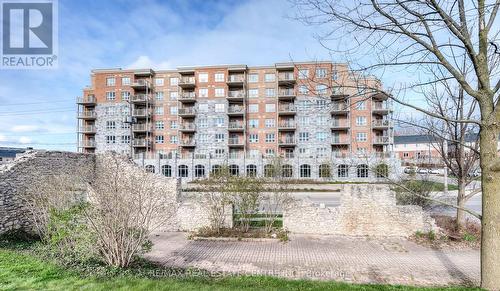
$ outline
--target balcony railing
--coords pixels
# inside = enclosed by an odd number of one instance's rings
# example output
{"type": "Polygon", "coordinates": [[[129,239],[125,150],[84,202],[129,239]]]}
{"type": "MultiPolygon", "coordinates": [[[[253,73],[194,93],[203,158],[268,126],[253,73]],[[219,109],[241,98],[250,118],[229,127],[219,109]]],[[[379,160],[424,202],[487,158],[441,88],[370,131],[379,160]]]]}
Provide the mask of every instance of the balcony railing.
{"type": "Polygon", "coordinates": [[[151,131],[152,127],[151,124],[147,124],[143,123],[144,124],[133,124],[132,126],[132,130],[135,131],[151,131]]]}
{"type": "Polygon", "coordinates": [[[184,139],[180,141],[180,144],[183,146],[195,146],[196,144],[195,139],[184,139]]]}
{"type": "Polygon", "coordinates": [[[295,95],[295,90],[293,89],[282,89],[278,91],[278,97],[294,97],[295,95]]]}
{"type": "Polygon", "coordinates": [[[195,123],[181,123],[180,125],[180,129],[183,130],[195,130],[196,128],[196,127],[195,123]]]}
{"type": "Polygon", "coordinates": [[[341,102],[343,103],[334,102],[333,104],[332,102],[332,111],[349,111],[350,107],[349,104],[345,103],[341,102]]]}
{"type": "Polygon", "coordinates": [[[332,123],[332,128],[349,128],[350,126],[350,122],[347,120],[333,120],[332,123]]]}
{"type": "Polygon", "coordinates": [[[244,82],[245,78],[243,74],[235,74],[233,75],[229,75],[228,78],[227,82],[232,83],[239,83],[244,82]]]}
{"type": "Polygon", "coordinates": [[[243,144],[243,140],[239,138],[230,137],[228,140],[228,144],[231,145],[241,145],[243,144]]]}
{"type": "Polygon", "coordinates": [[[134,80],[131,85],[134,87],[145,87],[149,86],[149,82],[147,80],[141,79],[136,79],[138,80],[134,80]]]}
{"type": "Polygon", "coordinates": [[[188,85],[190,86],[195,85],[196,79],[195,81],[195,77],[182,77],[179,81],[179,85],[188,85]]]}
{"type": "Polygon", "coordinates": [[[79,131],[83,133],[95,133],[96,131],[96,126],[94,125],[82,125],[84,126],[80,126],[79,131]]]}
{"type": "Polygon", "coordinates": [[[348,137],[339,137],[333,136],[331,142],[334,145],[341,145],[350,144],[350,138],[348,137]]]}
{"type": "Polygon", "coordinates": [[[81,111],[83,112],[78,112],[78,118],[96,118],[97,116],[96,112],[94,111],[81,111]]]}
{"type": "Polygon", "coordinates": [[[244,124],[240,122],[229,122],[228,127],[230,129],[242,129],[244,128],[244,124]]]}
{"type": "Polygon", "coordinates": [[[295,105],[279,105],[278,107],[278,111],[281,112],[296,112],[296,109],[295,105]]]}
{"type": "Polygon", "coordinates": [[[94,104],[96,103],[96,99],[94,95],[87,95],[89,96],[82,97],[78,97],[77,99],[77,103],[80,104],[94,104]]]}
{"type": "Polygon", "coordinates": [[[178,110],[178,114],[181,115],[189,115],[196,114],[196,109],[193,107],[188,107],[186,108],[179,108],[178,110]]]}
{"type": "Polygon", "coordinates": [[[391,110],[392,108],[390,103],[384,102],[373,102],[372,105],[372,110],[375,111],[384,111],[391,110]]]}
{"type": "Polygon", "coordinates": [[[244,108],[241,106],[229,106],[228,109],[228,113],[244,113],[244,108]]]}
{"type": "Polygon", "coordinates": [[[243,90],[233,91],[235,90],[231,90],[229,91],[228,92],[228,98],[244,98],[245,96],[245,92],[243,90]]]}
{"type": "Polygon", "coordinates": [[[231,159],[242,159],[244,156],[242,152],[231,152],[228,154],[228,158],[231,159]]]}
{"type": "Polygon", "coordinates": [[[144,102],[149,101],[151,100],[151,96],[146,94],[136,94],[132,96],[131,97],[131,101],[134,102],[144,102]]]}
{"type": "Polygon", "coordinates": [[[279,139],[279,144],[283,145],[290,144],[295,144],[295,137],[283,137],[279,139]]]}
{"type": "Polygon", "coordinates": [[[279,121],[278,127],[281,128],[296,128],[296,123],[293,121],[281,121],[280,123],[279,121]]]}
{"type": "Polygon", "coordinates": [[[392,138],[389,136],[377,136],[373,138],[373,144],[388,144],[392,143],[392,138]]]}
{"type": "Polygon", "coordinates": [[[151,110],[145,109],[134,109],[132,112],[132,116],[141,117],[147,116],[151,114],[151,110]]]}
{"type": "Polygon", "coordinates": [[[84,147],[89,148],[96,147],[96,142],[93,140],[85,140],[80,142],[80,147],[84,147]]]}
{"type": "Polygon", "coordinates": [[[289,82],[290,81],[295,81],[295,77],[293,72],[289,72],[285,73],[279,73],[278,76],[278,80],[281,81],[289,82]]]}
{"type": "Polygon", "coordinates": [[[374,120],[372,123],[373,127],[392,127],[392,121],[390,120],[374,120]]]}

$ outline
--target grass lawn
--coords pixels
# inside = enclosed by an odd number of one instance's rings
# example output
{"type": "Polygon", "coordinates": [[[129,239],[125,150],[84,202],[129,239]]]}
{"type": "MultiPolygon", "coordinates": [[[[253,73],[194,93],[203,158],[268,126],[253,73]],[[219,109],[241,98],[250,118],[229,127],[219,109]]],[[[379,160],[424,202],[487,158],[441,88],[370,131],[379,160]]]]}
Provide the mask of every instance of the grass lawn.
{"type": "Polygon", "coordinates": [[[53,263],[46,262],[20,251],[9,249],[0,248],[0,290],[72,290],[76,289],[97,290],[218,290],[474,290],[463,288],[418,288],[399,286],[377,285],[356,285],[332,282],[325,282],[302,280],[289,280],[258,276],[239,276],[219,278],[200,277],[168,278],[151,279],[134,275],[120,275],[104,277],[97,277],[90,275],[81,276],[69,268],[63,268],[53,263]]]}

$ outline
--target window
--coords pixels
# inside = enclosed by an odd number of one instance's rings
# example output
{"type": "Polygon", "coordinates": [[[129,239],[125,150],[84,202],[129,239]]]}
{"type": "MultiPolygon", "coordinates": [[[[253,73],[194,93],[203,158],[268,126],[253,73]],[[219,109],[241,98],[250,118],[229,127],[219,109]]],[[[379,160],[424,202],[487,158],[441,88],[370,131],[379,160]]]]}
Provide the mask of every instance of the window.
{"type": "Polygon", "coordinates": [[[249,89],[248,92],[249,96],[247,97],[252,98],[257,98],[259,93],[259,90],[257,89],[249,89]]]}
{"type": "Polygon", "coordinates": [[[407,158],[408,156],[409,158],[409,153],[408,152],[404,152],[403,155],[403,157],[407,158]]]}
{"type": "Polygon", "coordinates": [[[131,93],[128,91],[122,91],[121,94],[121,99],[124,101],[128,101],[130,99],[131,93]]]}
{"type": "Polygon", "coordinates": [[[389,169],[387,165],[385,164],[378,164],[376,167],[376,177],[379,178],[384,178],[388,177],[389,171],[389,169]]]}
{"type": "Polygon", "coordinates": [[[111,116],[109,115],[114,115],[115,113],[116,112],[114,107],[106,107],[105,110],[105,115],[111,116]]]}
{"type": "Polygon", "coordinates": [[[164,79],[162,78],[155,78],[155,86],[164,86],[164,79]]]}
{"type": "Polygon", "coordinates": [[[116,142],[116,137],[114,136],[106,136],[106,143],[109,144],[115,144],[116,142]]]}
{"type": "Polygon", "coordinates": [[[171,135],[170,138],[170,143],[173,144],[177,144],[178,142],[178,137],[175,135],[171,135]]]}
{"type": "Polygon", "coordinates": [[[178,107],[176,106],[171,106],[170,109],[170,114],[172,115],[176,115],[178,111],[178,107]]]}
{"type": "Polygon", "coordinates": [[[169,81],[171,86],[175,86],[179,84],[178,83],[179,79],[176,77],[171,77],[169,81]]]}
{"type": "Polygon", "coordinates": [[[258,82],[258,74],[249,74],[248,77],[248,82],[250,83],[254,83],[258,82]]]}
{"type": "Polygon", "coordinates": [[[275,80],[275,74],[273,73],[266,73],[265,76],[265,82],[274,82],[275,80]]]}
{"type": "Polygon", "coordinates": [[[205,175],[205,167],[202,165],[196,165],[195,168],[195,177],[197,178],[204,177],[205,175]]]}
{"type": "Polygon", "coordinates": [[[208,97],[208,88],[200,88],[199,91],[199,97],[204,98],[208,97]]]}
{"type": "Polygon", "coordinates": [[[259,105],[257,104],[249,104],[249,112],[252,113],[257,113],[259,110],[259,105]]]}
{"type": "Polygon", "coordinates": [[[224,77],[224,73],[216,73],[215,76],[215,82],[225,82],[224,77]]]}
{"type": "Polygon", "coordinates": [[[177,100],[178,98],[178,92],[176,91],[171,91],[169,94],[170,100],[177,100]]]}
{"type": "Polygon", "coordinates": [[[275,126],[275,119],[265,119],[265,127],[268,128],[274,128],[275,126]]]}
{"type": "Polygon", "coordinates": [[[113,77],[110,77],[106,78],[106,85],[109,86],[115,86],[116,82],[116,79],[113,77]]]}
{"type": "Polygon", "coordinates": [[[265,108],[266,112],[275,112],[276,110],[276,104],[265,104],[265,108]]]}
{"type": "Polygon", "coordinates": [[[252,143],[258,143],[258,134],[249,134],[249,142],[252,143]]]}
{"type": "Polygon", "coordinates": [[[309,93],[309,89],[308,89],[307,85],[300,85],[299,88],[299,93],[301,94],[305,94],[309,93]]]}
{"type": "Polygon", "coordinates": [[[204,118],[200,118],[199,120],[198,118],[198,126],[201,128],[207,128],[208,126],[208,119],[204,118]]]}
{"type": "Polygon", "coordinates": [[[320,84],[316,86],[316,90],[317,94],[318,94],[322,95],[327,94],[327,86],[323,84],[320,84]]]}
{"type": "Polygon", "coordinates": [[[211,174],[219,174],[221,171],[221,166],[219,165],[213,165],[211,170],[211,174]]]}
{"type": "Polygon", "coordinates": [[[318,148],[316,149],[317,157],[327,157],[327,148],[323,147],[318,148]]]}
{"type": "Polygon", "coordinates": [[[223,149],[215,149],[215,157],[218,158],[224,158],[225,156],[225,150],[223,149]]]}
{"type": "Polygon", "coordinates": [[[116,122],[114,121],[106,121],[106,129],[110,130],[111,129],[115,129],[116,127],[116,122]]]}
{"type": "Polygon", "coordinates": [[[357,166],[357,177],[360,178],[368,178],[368,165],[364,164],[362,164],[357,166]]]}
{"type": "Polygon", "coordinates": [[[331,170],[330,165],[326,164],[321,164],[319,167],[319,177],[322,178],[330,178],[331,176],[331,170]]]}
{"type": "Polygon", "coordinates": [[[238,165],[233,164],[229,166],[229,171],[230,175],[235,176],[239,176],[239,169],[238,165]]]}
{"type": "Polygon", "coordinates": [[[145,168],[146,172],[151,173],[155,173],[155,166],[153,165],[146,165],[145,168]]]}
{"type": "Polygon", "coordinates": [[[306,164],[304,164],[300,166],[300,177],[303,178],[310,178],[311,176],[311,169],[310,165],[306,164]]]}
{"type": "Polygon", "coordinates": [[[299,116],[298,120],[298,124],[301,126],[306,126],[310,124],[310,118],[307,116],[299,116]]]}
{"type": "Polygon", "coordinates": [[[316,70],[316,78],[326,78],[327,74],[327,70],[324,68],[319,68],[317,69],[316,70]]]}
{"type": "Polygon", "coordinates": [[[214,119],[215,123],[216,126],[219,127],[223,127],[225,122],[223,121],[225,121],[224,118],[220,117],[214,119]]]}
{"type": "Polygon", "coordinates": [[[121,124],[121,128],[124,129],[130,129],[130,125],[131,127],[130,123],[126,123],[124,122],[122,123],[121,124]]]}
{"type": "Polygon", "coordinates": [[[259,120],[257,119],[250,119],[249,122],[249,127],[252,128],[258,128],[259,126],[259,120]]]}
{"type": "Polygon", "coordinates": [[[164,128],[164,122],[162,121],[156,121],[155,124],[155,129],[159,130],[163,130],[164,128]]]}
{"type": "Polygon", "coordinates": [[[328,121],[328,118],[325,116],[318,116],[316,120],[317,124],[320,125],[326,125],[328,121]]]}
{"type": "Polygon", "coordinates": [[[367,140],[367,133],[363,132],[360,132],[356,133],[356,141],[361,142],[366,142],[367,140]]]}
{"type": "Polygon", "coordinates": [[[176,120],[171,120],[170,123],[170,128],[172,129],[176,129],[178,128],[178,124],[176,120]]]}
{"type": "Polygon", "coordinates": [[[199,73],[198,78],[199,82],[204,83],[208,82],[208,73],[199,73]]]}
{"type": "Polygon", "coordinates": [[[275,133],[266,133],[265,141],[266,143],[270,143],[275,142],[275,133]]]}
{"type": "Polygon", "coordinates": [[[164,92],[160,91],[161,92],[156,92],[155,95],[155,99],[158,101],[162,101],[164,98],[164,92]]]}
{"type": "Polygon", "coordinates": [[[121,79],[122,85],[130,85],[131,81],[130,77],[122,77],[121,79]]]}
{"type": "Polygon", "coordinates": [[[271,148],[267,148],[265,151],[266,156],[271,157],[275,156],[275,150],[271,148]]]}
{"type": "Polygon", "coordinates": [[[255,149],[251,149],[250,151],[249,149],[249,156],[253,158],[258,158],[260,155],[260,151],[255,149]]]}
{"type": "Polygon", "coordinates": [[[364,101],[360,101],[356,102],[356,109],[359,110],[365,110],[366,108],[366,102],[364,101]]]}
{"type": "Polygon", "coordinates": [[[221,103],[217,103],[219,104],[215,104],[215,112],[221,113],[225,112],[225,104],[221,103]]]}
{"type": "Polygon", "coordinates": [[[188,172],[188,166],[186,165],[179,165],[178,168],[178,176],[181,177],[188,177],[189,173],[188,172]]]}
{"type": "Polygon", "coordinates": [[[274,177],[275,175],[275,170],[273,165],[269,164],[268,164],[264,166],[264,176],[267,177],[274,177]]]}
{"type": "Polygon", "coordinates": [[[301,79],[307,79],[309,76],[309,70],[307,69],[300,69],[299,72],[298,76],[300,80],[301,79]]]}
{"type": "Polygon", "coordinates": [[[164,136],[162,135],[159,135],[155,136],[155,143],[158,144],[163,144],[164,142],[164,136]]]}
{"type": "Polygon", "coordinates": [[[273,88],[266,88],[265,93],[266,91],[266,97],[275,97],[275,89],[273,88]]]}
{"type": "Polygon", "coordinates": [[[199,111],[202,112],[208,112],[208,103],[201,103],[203,104],[199,104],[198,107],[199,111]]]}
{"type": "Polygon", "coordinates": [[[167,177],[171,177],[172,175],[172,167],[169,165],[162,165],[161,167],[161,171],[163,175],[167,177]]]}
{"type": "Polygon", "coordinates": [[[284,165],[282,165],[282,176],[286,178],[290,178],[293,177],[293,169],[292,165],[286,164],[284,165]]]}
{"type": "Polygon", "coordinates": [[[340,178],[344,178],[348,177],[349,172],[349,168],[348,165],[344,164],[342,164],[338,166],[338,177],[340,178]]]}
{"type": "Polygon", "coordinates": [[[224,97],[225,93],[225,89],[223,88],[215,88],[215,97],[224,97]]]}
{"type": "Polygon", "coordinates": [[[225,134],[221,133],[216,133],[215,136],[215,142],[224,142],[225,138],[225,134]]]}
{"type": "Polygon", "coordinates": [[[121,143],[124,144],[130,144],[131,139],[130,135],[124,135],[122,136],[121,137],[121,143]]]}
{"type": "Polygon", "coordinates": [[[299,141],[304,142],[310,141],[309,140],[309,132],[299,132],[299,141]]]}
{"type": "Polygon", "coordinates": [[[207,134],[197,134],[198,140],[201,143],[206,143],[208,142],[208,138],[210,136],[207,134]]]}
{"type": "Polygon", "coordinates": [[[356,119],[356,125],[359,126],[363,126],[367,124],[367,120],[366,116],[357,116],[356,119]]]}
{"type": "Polygon", "coordinates": [[[108,91],[110,92],[106,92],[106,98],[108,101],[112,101],[115,100],[115,96],[116,96],[114,91],[108,91]]]}
{"type": "Polygon", "coordinates": [[[317,140],[322,142],[325,141],[326,141],[327,137],[327,133],[325,132],[317,132],[316,134],[316,138],[317,140]]]}
{"type": "Polygon", "coordinates": [[[246,175],[249,177],[256,177],[257,175],[257,166],[252,164],[248,165],[247,166],[246,171],[246,175]]]}
{"type": "Polygon", "coordinates": [[[161,106],[155,106],[154,111],[156,116],[157,115],[163,115],[163,107],[161,106]]]}

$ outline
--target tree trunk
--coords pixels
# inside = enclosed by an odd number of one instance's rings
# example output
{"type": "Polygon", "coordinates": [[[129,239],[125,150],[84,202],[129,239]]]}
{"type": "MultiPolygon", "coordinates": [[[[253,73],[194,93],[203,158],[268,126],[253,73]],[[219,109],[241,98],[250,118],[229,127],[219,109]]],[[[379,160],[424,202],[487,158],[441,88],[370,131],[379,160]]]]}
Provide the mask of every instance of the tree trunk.
{"type": "Polygon", "coordinates": [[[500,160],[497,155],[498,127],[493,125],[486,125],[481,129],[480,136],[480,149],[482,177],[482,217],[481,262],[481,287],[490,290],[500,290],[500,160]]]}
{"type": "MultiPolygon", "coordinates": [[[[457,206],[461,208],[465,207],[466,200],[465,202],[466,189],[465,182],[463,177],[459,177],[457,180],[458,185],[457,206]]],[[[456,220],[456,227],[457,231],[461,232],[464,229],[466,220],[466,213],[465,211],[461,209],[457,209],[456,220]]]]}

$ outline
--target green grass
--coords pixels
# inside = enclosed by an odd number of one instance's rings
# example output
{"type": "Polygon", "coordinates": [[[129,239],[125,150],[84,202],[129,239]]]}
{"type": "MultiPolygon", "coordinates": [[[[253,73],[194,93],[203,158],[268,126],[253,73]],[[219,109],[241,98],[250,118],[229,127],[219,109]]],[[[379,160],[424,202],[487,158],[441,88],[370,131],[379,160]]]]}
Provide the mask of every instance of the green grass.
{"type": "MultiPolygon", "coordinates": [[[[408,185],[406,186],[408,186],[410,182],[412,186],[411,188],[413,189],[418,188],[423,188],[428,189],[431,191],[443,191],[444,189],[444,183],[431,181],[415,180],[408,180],[404,182],[408,185]]],[[[448,190],[451,191],[458,190],[458,186],[453,184],[448,184],[448,190]]]]}
{"type": "Polygon", "coordinates": [[[357,285],[333,282],[325,282],[305,280],[288,280],[262,276],[235,276],[218,278],[205,276],[165,277],[155,279],[133,275],[119,275],[102,278],[88,274],[84,275],[77,274],[71,267],[62,268],[54,263],[45,261],[18,250],[0,248],[0,290],[73,290],[77,289],[96,290],[475,290],[457,287],[447,288],[421,288],[400,286],[378,285],[357,285]]]}

